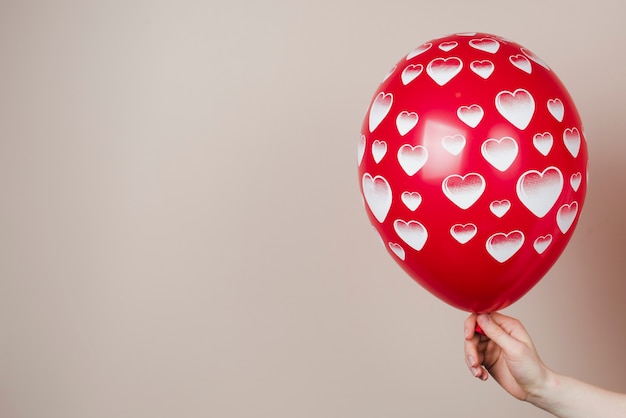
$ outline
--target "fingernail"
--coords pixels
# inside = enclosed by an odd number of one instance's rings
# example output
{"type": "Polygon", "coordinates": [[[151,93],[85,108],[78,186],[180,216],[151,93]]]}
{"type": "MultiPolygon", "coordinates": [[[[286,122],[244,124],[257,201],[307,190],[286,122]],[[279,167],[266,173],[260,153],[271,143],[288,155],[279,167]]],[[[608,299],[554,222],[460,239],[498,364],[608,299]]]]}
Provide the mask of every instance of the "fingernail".
{"type": "Polygon", "coordinates": [[[473,356],[472,355],[468,355],[466,359],[467,363],[470,368],[474,368],[475,360],[473,356]]]}
{"type": "Polygon", "coordinates": [[[480,373],[480,369],[476,367],[472,367],[471,370],[472,373],[474,377],[478,377],[480,373]]]}

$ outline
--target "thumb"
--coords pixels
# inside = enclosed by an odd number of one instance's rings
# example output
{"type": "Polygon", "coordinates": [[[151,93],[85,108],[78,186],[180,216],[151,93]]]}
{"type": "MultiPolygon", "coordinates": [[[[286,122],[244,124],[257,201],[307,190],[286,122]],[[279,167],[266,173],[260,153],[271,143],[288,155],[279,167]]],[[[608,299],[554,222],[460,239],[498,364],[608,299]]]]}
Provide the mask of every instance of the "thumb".
{"type": "Polygon", "coordinates": [[[485,335],[499,346],[504,349],[510,348],[518,342],[510,335],[497,323],[493,319],[490,314],[480,314],[477,318],[477,322],[480,327],[483,331],[485,335]]]}

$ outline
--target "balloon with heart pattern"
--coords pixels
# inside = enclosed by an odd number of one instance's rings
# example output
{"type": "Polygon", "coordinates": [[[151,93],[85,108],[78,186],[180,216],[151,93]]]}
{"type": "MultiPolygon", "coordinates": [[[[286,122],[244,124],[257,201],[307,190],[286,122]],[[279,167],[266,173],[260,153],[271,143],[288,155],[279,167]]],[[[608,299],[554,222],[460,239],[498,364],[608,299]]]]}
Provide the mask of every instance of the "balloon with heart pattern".
{"type": "Polygon", "coordinates": [[[368,215],[390,254],[411,277],[433,294],[454,307],[471,312],[489,312],[505,308],[527,293],[549,270],[564,250],[574,231],[583,206],[587,185],[587,145],[578,111],[565,87],[546,63],[526,48],[498,36],[481,33],[462,33],[426,42],[402,58],[382,82],[374,95],[363,123],[358,148],[358,166],[360,186],[368,215]]]}

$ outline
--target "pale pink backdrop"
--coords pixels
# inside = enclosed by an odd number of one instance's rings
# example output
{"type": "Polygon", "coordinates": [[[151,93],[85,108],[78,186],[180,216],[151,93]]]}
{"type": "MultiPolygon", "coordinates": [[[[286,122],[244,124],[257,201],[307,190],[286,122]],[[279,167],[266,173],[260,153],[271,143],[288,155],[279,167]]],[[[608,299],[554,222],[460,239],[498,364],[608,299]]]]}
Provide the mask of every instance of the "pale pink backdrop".
{"type": "Polygon", "coordinates": [[[556,370],[626,393],[624,278],[626,239],[624,164],[626,157],[624,2],[616,1],[376,1],[119,1],[37,0],[0,2],[0,416],[10,418],[213,417],[324,418],[433,417],[545,417],[545,413],[509,397],[494,382],[479,383],[467,372],[462,355],[462,323],[466,314],[441,303],[409,279],[382,249],[363,212],[356,172],[356,147],[361,121],[378,82],[401,56],[428,39],[460,31],[484,31],[507,37],[527,46],[547,61],[568,87],[584,120],[591,161],[589,194],[577,232],[560,261],[539,285],[506,312],[524,320],[546,362],[556,370]]]}

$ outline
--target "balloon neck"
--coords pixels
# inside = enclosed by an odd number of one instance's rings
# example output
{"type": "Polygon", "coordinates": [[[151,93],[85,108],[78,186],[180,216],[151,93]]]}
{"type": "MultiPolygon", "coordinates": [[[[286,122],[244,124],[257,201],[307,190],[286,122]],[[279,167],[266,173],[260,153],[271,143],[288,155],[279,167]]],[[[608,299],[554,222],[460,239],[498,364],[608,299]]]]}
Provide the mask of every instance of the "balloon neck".
{"type": "Polygon", "coordinates": [[[476,334],[483,335],[484,337],[485,333],[484,332],[478,324],[476,324],[475,328],[475,332],[476,334]]]}

